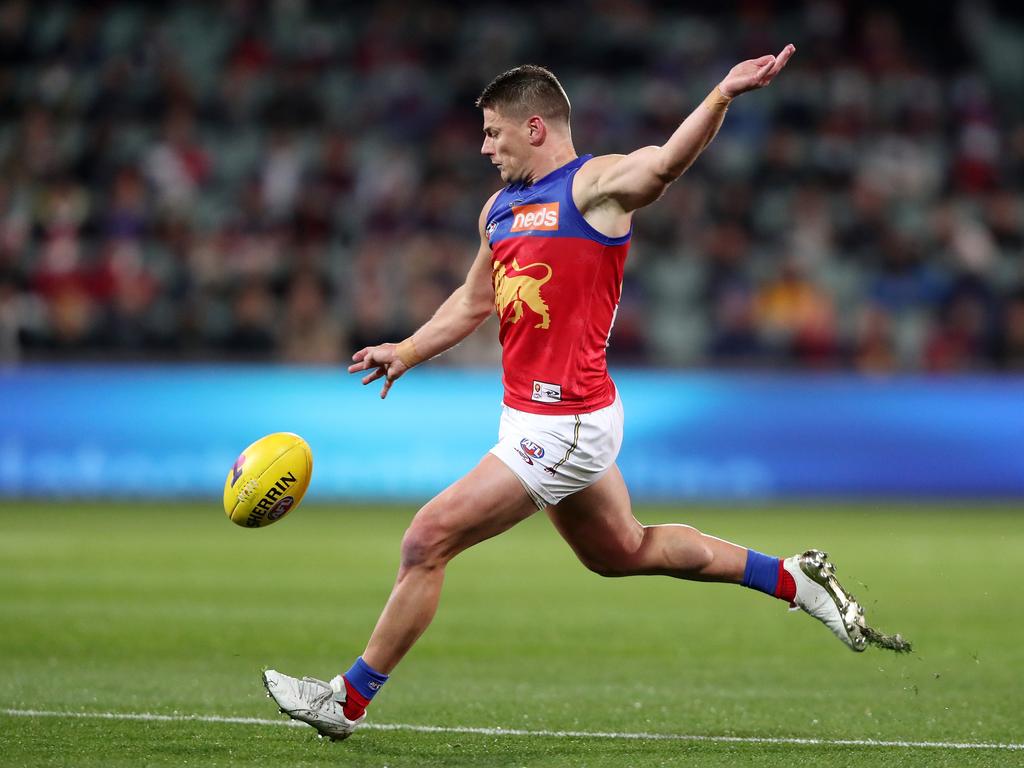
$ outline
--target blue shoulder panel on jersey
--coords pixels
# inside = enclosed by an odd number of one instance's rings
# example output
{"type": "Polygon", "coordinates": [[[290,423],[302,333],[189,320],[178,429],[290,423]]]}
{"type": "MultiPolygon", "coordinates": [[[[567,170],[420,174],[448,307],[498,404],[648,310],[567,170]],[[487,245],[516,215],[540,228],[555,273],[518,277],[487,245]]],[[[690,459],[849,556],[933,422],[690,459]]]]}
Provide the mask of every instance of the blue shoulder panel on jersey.
{"type": "Polygon", "coordinates": [[[485,232],[492,248],[499,242],[508,238],[525,236],[559,238],[583,238],[609,246],[623,244],[629,241],[632,231],[621,237],[608,237],[592,227],[578,210],[572,197],[572,183],[575,173],[593,156],[588,154],[577,158],[540,179],[532,185],[510,184],[499,193],[487,216],[485,232]]]}

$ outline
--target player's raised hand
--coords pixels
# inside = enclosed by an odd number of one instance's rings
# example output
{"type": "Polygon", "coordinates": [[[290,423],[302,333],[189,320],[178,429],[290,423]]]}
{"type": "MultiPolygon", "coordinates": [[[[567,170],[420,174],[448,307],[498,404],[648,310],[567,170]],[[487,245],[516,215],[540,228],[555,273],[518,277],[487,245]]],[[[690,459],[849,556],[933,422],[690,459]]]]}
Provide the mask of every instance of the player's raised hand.
{"type": "Polygon", "coordinates": [[[348,367],[348,372],[353,373],[375,369],[362,378],[362,384],[366,385],[380,378],[386,378],[380,396],[384,400],[393,384],[408,368],[399,358],[396,351],[397,345],[391,342],[358,350],[352,357],[354,363],[348,367]]]}
{"type": "Polygon", "coordinates": [[[795,45],[787,44],[777,56],[768,55],[742,62],[733,67],[719,85],[719,89],[724,96],[731,98],[748,91],[767,86],[778,73],[784,67],[795,51],[795,45]]]}

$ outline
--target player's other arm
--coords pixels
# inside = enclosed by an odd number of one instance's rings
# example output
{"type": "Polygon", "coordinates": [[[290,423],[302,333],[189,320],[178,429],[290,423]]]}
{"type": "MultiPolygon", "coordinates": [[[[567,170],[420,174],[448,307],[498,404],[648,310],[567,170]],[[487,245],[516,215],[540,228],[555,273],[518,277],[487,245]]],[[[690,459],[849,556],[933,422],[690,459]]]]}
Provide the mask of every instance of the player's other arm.
{"type": "Polygon", "coordinates": [[[741,93],[768,85],[784,66],[795,51],[795,47],[790,43],[776,56],[768,55],[737,64],[711,93],[680,125],[664,145],[644,147],[626,155],[614,155],[598,158],[587,164],[589,187],[578,198],[581,208],[598,206],[612,201],[625,212],[635,210],[657,200],[672,182],[679,178],[717,134],[730,101],[741,93]]]}
{"type": "Polygon", "coordinates": [[[385,398],[393,383],[410,368],[443,352],[459,343],[477,328],[493,312],[494,300],[492,277],[491,251],[485,232],[486,216],[498,193],[494,193],[482,209],[479,220],[480,247],[464,283],[449,296],[426,323],[407,339],[399,343],[387,343],[361,349],[353,355],[353,363],[348,369],[350,373],[375,369],[361,380],[364,385],[381,378],[386,378],[380,397],[385,398]]]}

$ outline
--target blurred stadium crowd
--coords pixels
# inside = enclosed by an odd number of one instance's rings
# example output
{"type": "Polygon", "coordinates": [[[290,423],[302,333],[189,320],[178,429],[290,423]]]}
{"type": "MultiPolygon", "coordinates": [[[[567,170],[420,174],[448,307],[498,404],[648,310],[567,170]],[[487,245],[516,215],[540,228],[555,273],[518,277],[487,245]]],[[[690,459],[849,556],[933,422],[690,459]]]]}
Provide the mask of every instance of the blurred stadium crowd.
{"type": "MultiPolygon", "coordinates": [[[[463,277],[476,249],[479,208],[501,181],[478,152],[482,135],[474,98],[494,75],[518,63],[542,63],[558,73],[572,100],[574,140],[579,152],[621,152],[663,141],[735,62],[796,44],[798,53],[772,87],[735,101],[717,141],[661,201],[637,216],[632,254],[609,356],[613,362],[664,365],[840,368],[873,371],[1024,369],[1024,30],[1019,13],[968,1],[919,20],[852,2],[744,3],[727,12],[682,10],[674,3],[598,0],[540,5],[274,2],[85,3],[6,0],[0,14],[0,361],[85,359],[260,360],[337,364],[364,344],[400,339],[424,321],[463,277]]],[[[444,358],[448,361],[493,363],[499,352],[492,333],[473,337],[444,358]]]]}

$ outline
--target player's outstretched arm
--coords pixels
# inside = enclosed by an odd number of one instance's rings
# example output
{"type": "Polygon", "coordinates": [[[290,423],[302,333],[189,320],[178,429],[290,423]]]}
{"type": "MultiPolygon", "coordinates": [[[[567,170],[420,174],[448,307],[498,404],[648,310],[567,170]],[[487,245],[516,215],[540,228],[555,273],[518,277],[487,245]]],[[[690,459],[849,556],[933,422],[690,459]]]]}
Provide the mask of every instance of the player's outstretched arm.
{"type": "Polygon", "coordinates": [[[476,329],[494,309],[491,252],[485,232],[486,216],[498,193],[494,194],[482,209],[479,222],[480,247],[464,283],[451,294],[428,321],[410,337],[399,343],[386,343],[361,349],[353,355],[353,364],[347,368],[350,373],[372,371],[361,379],[364,386],[382,377],[385,381],[380,396],[385,398],[394,382],[412,367],[439,354],[456,345],[476,329]]]}
{"type": "Polygon", "coordinates": [[[796,50],[790,43],[776,56],[768,55],[738,63],[708,96],[682,123],[664,145],[645,147],[627,155],[614,155],[597,158],[587,166],[589,187],[576,197],[581,209],[600,206],[610,202],[625,212],[633,211],[658,199],[670,183],[679,178],[717,134],[731,100],[742,93],[767,86],[786,64],[796,50]]]}

